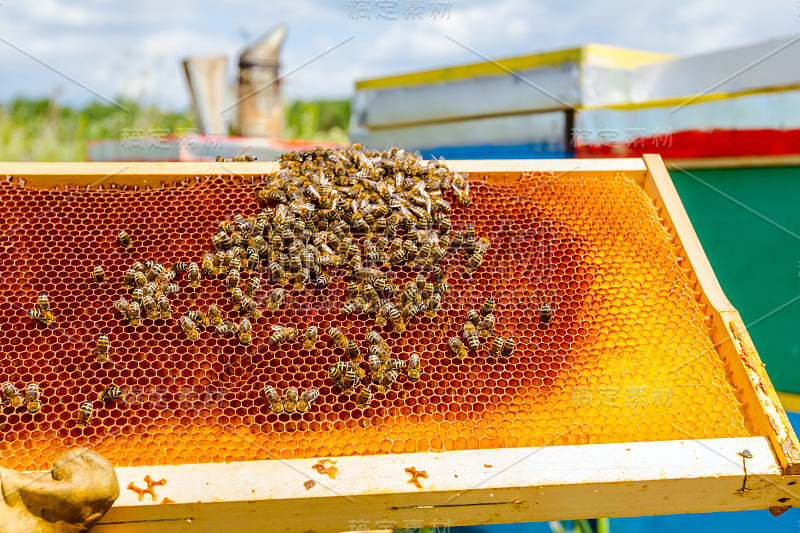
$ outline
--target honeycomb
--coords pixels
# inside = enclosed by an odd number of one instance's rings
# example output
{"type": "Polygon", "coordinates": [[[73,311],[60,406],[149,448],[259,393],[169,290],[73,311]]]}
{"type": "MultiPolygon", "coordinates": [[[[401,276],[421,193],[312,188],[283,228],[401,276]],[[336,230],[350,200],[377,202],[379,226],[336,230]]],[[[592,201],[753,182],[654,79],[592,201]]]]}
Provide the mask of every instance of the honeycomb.
{"type": "MultiPolygon", "coordinates": [[[[537,172],[512,185],[495,184],[472,174],[471,207],[453,207],[453,230],[474,224],[478,235],[490,237],[492,245],[480,269],[467,273],[463,254],[449,253],[444,260],[452,289],[438,318],[417,318],[402,335],[385,328],[380,331],[397,358],[420,355],[422,376],[415,384],[402,375],[395,387],[361,409],[327,379],[327,368],[344,358],[343,351],[333,348],[324,332],[336,325],[363,347],[373,319],[338,315],[347,282],[337,275],[329,289],[300,292],[287,288],[287,304],[253,323],[253,342],[249,347],[204,328],[199,341],[188,341],[176,319],[191,309],[217,304],[226,316],[232,313],[222,282],[204,282],[196,290],[184,285],[172,298],[173,320],[147,320],[135,328],[119,318],[111,303],[129,292],[122,287],[123,274],[134,260],[197,261],[209,247],[208,236],[235,213],[254,214],[259,179],[225,176],[207,177],[158,188],[36,189],[10,177],[0,183],[3,304],[0,308],[0,381],[11,381],[23,394],[27,383],[37,382],[42,392],[42,409],[33,416],[22,407],[3,406],[0,416],[0,453],[6,467],[30,470],[46,468],[55,456],[73,446],[90,446],[118,466],[196,463],[470,449],[748,436],[756,434],[721,358],[710,339],[704,311],[649,197],[625,174],[603,177],[537,172]],[[515,337],[516,351],[508,359],[489,357],[487,341],[464,361],[452,358],[446,340],[459,334],[467,308],[479,308],[488,295],[494,295],[498,334],[515,337]],[[321,394],[308,413],[272,414],[261,390],[266,383],[278,389],[316,387],[321,394]],[[302,349],[302,339],[274,346],[268,343],[272,325],[319,327],[320,338],[313,353],[302,349]],[[109,384],[123,389],[123,399],[96,405],[91,425],[77,425],[78,405],[98,397],[109,384]],[[55,320],[50,328],[26,316],[40,292],[48,293],[55,320]],[[99,364],[92,355],[98,334],[109,334],[111,363],[99,364]],[[133,246],[121,249],[116,240],[120,228],[130,232],[133,246]],[[101,286],[91,280],[95,264],[103,266],[108,281],[101,286]],[[543,302],[553,307],[553,321],[543,324],[538,313],[543,302]]],[[[394,267],[398,286],[415,277],[419,267],[394,267]]],[[[262,303],[273,287],[263,282],[259,296],[262,303]]]]}

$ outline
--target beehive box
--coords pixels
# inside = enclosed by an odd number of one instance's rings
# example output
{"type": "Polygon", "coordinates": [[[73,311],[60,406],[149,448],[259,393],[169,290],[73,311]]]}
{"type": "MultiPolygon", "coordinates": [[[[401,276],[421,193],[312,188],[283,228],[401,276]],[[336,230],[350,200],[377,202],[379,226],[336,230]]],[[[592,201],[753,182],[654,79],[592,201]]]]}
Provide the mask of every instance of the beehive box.
{"type": "MultiPolygon", "coordinates": [[[[109,304],[124,292],[118,280],[133,259],[151,258],[166,262],[197,259],[209,246],[207,236],[234,213],[252,214],[261,177],[278,169],[271,163],[0,164],[3,229],[2,381],[39,383],[46,401],[37,415],[4,408],[0,421],[3,466],[28,470],[45,469],[60,452],[77,444],[94,448],[117,465],[122,495],[95,531],[337,531],[772,508],[775,513],[799,502],[794,484],[800,465],[798,443],[738,314],[725,299],[659,157],[639,159],[504,161],[452,161],[449,167],[469,175],[473,205],[453,210],[454,228],[470,222],[494,244],[477,273],[464,273],[463,259],[447,256],[452,292],[439,319],[423,318],[402,335],[386,332],[394,351],[421,354],[423,376],[416,384],[407,380],[363,410],[325,381],[325,370],[342,355],[323,344],[312,354],[295,345],[278,349],[266,342],[272,324],[339,326],[360,343],[369,328],[364,320],[337,316],[345,282],[336,278],[329,294],[296,294],[291,305],[254,324],[255,341],[249,348],[204,332],[197,343],[186,339],[176,321],[136,329],[121,323],[109,304]],[[458,332],[464,312],[490,295],[497,299],[498,332],[517,338],[516,352],[507,361],[489,357],[485,349],[461,362],[450,357],[446,339],[458,332]],[[272,415],[259,390],[265,384],[318,388],[322,394],[309,413],[272,415]],[[84,429],[75,424],[76,405],[111,383],[125,388],[124,400],[98,409],[95,422],[84,429]],[[48,292],[57,320],[54,328],[39,327],[24,315],[40,291],[48,292]],[[114,365],[100,365],[91,356],[96,336],[105,330],[113,342],[114,365]],[[91,281],[91,266],[102,263],[111,282],[99,287],[91,281]],[[128,229],[136,243],[128,252],[114,242],[118,229],[128,229]],[[554,320],[543,324],[537,311],[545,300],[553,305],[554,320]]],[[[176,316],[195,306],[228,305],[221,286],[209,284],[179,293],[173,306],[176,316]]],[[[409,266],[397,272],[399,283],[414,274],[409,266]]]]}

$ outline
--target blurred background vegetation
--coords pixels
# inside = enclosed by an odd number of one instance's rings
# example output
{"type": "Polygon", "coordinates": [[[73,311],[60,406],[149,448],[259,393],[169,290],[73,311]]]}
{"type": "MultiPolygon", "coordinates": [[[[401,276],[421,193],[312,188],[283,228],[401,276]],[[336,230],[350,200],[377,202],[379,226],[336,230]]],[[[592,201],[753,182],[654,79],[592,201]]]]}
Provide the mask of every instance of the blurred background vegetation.
{"type": "MultiPolygon", "coordinates": [[[[62,106],[52,99],[29,99],[19,98],[7,103],[0,103],[0,160],[11,161],[84,161],[87,141],[91,139],[121,139],[126,131],[137,130],[147,134],[152,131],[158,135],[196,132],[194,117],[191,111],[179,112],[166,111],[150,106],[142,106],[132,101],[119,101],[126,110],[110,104],[94,102],[82,108],[62,106]]],[[[347,100],[320,100],[316,101],[298,101],[288,104],[285,109],[284,138],[346,142],[351,103],[347,100]]]]}

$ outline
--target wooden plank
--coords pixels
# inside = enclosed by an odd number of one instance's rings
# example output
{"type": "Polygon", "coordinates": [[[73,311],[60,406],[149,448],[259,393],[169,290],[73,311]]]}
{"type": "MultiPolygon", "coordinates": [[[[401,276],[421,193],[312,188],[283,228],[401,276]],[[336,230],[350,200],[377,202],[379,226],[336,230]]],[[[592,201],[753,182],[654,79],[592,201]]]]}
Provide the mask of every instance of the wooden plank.
{"type": "Polygon", "coordinates": [[[533,521],[558,519],[755,509],[778,505],[800,505],[800,490],[789,484],[796,480],[782,477],[768,440],[762,437],[463,451],[335,458],[338,471],[334,480],[311,469],[316,460],[254,461],[243,463],[123,468],[116,469],[123,491],[118,501],[94,532],[236,531],[331,531],[533,521]],[[130,483],[141,487],[146,476],[167,482],[156,490],[155,503],[148,495],[141,503],[134,492],[124,488],[130,483]],[[426,472],[419,489],[410,484],[409,466],[426,472]],[[740,453],[745,448],[754,456],[747,460],[747,490],[740,493],[745,477],[740,453]],[[160,505],[165,496],[176,503],[160,505]],[[303,485],[310,480],[316,483],[309,490],[303,485]]]}
{"type": "Polygon", "coordinates": [[[760,434],[769,436],[785,474],[800,474],[800,445],[754,346],[738,313],[725,296],[686,213],[665,166],[658,155],[644,155],[644,161],[649,171],[649,177],[644,186],[650,196],[655,199],[660,215],[677,236],[676,250],[686,258],[685,267],[692,269],[690,276],[700,285],[698,290],[702,295],[700,301],[707,306],[711,319],[711,336],[718,351],[727,361],[734,376],[733,382],[743,389],[741,393],[750,418],[754,421],[760,434]]]}
{"type": "Polygon", "coordinates": [[[83,162],[34,163],[1,162],[0,167],[0,176],[5,175],[23,178],[27,184],[39,187],[50,188],[59,186],[96,187],[118,185],[153,187],[180,182],[198,176],[223,175],[255,176],[276,172],[278,168],[277,163],[271,162],[230,163],[204,162],[83,162]]]}
{"type": "MultiPolygon", "coordinates": [[[[155,187],[177,183],[200,176],[225,175],[256,176],[278,172],[278,164],[274,162],[223,163],[209,162],[92,162],[31,163],[0,162],[0,176],[5,175],[23,178],[27,184],[39,187],[50,188],[59,186],[92,187],[108,186],[112,184],[145,187],[155,187]]],[[[617,159],[553,159],[531,160],[457,160],[447,161],[448,166],[454,171],[468,174],[475,179],[489,178],[506,183],[511,183],[518,180],[521,172],[533,172],[545,169],[556,174],[574,172],[590,175],[623,172],[638,182],[642,182],[646,174],[646,167],[640,158],[621,158],[617,159]]]]}

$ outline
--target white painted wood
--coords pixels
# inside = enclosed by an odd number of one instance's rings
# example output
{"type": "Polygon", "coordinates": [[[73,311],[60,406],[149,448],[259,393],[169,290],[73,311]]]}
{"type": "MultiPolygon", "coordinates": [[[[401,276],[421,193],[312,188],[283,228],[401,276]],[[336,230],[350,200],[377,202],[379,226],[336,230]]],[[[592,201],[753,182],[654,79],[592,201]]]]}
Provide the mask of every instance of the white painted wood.
{"type": "Polygon", "coordinates": [[[762,508],[787,497],[794,506],[800,504],[798,493],[781,474],[766,437],[741,438],[467,451],[335,458],[338,472],[334,480],[311,469],[316,460],[258,461],[243,463],[124,468],[117,469],[123,494],[94,532],[161,531],[253,531],[324,531],[353,529],[354,522],[366,528],[472,524],[558,519],[762,508]],[[124,489],[130,482],[142,487],[145,474],[168,482],[157,490],[157,502],[167,496],[176,504],[163,505],[146,500],[140,503],[133,492],[124,489]],[[407,466],[427,471],[420,490],[408,483],[407,466]],[[739,451],[746,449],[754,455],[747,462],[749,492],[738,493],[745,478],[739,451]],[[309,491],[302,485],[310,479],[316,483],[309,491]]]}
{"type": "Polygon", "coordinates": [[[683,57],[674,60],[643,65],[633,70],[631,102],[642,102],[677,97],[736,92],[768,87],[781,87],[800,83],[800,75],[794,65],[800,64],[800,34],[754,44],[683,57]]]}

